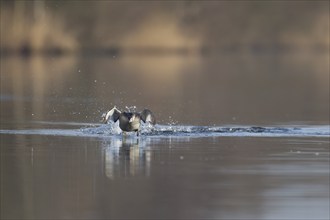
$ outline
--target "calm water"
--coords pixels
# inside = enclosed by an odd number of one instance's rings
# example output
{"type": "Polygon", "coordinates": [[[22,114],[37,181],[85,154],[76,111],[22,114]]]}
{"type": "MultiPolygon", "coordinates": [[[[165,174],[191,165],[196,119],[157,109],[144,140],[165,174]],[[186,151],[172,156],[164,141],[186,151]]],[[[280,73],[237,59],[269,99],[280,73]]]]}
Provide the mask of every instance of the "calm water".
{"type": "Polygon", "coordinates": [[[205,56],[144,56],[130,55],[115,57],[72,57],[48,58],[36,57],[29,59],[1,58],[1,124],[0,128],[1,148],[1,218],[6,219],[94,219],[125,218],[140,219],[179,218],[192,219],[210,218],[217,219],[329,219],[329,55],[321,53],[316,54],[295,52],[282,54],[277,52],[258,54],[244,53],[238,54],[233,53],[205,56]],[[115,105],[122,109],[126,106],[136,106],[140,110],[147,106],[154,112],[159,123],[152,132],[147,127],[139,138],[132,135],[122,137],[115,126],[99,124],[101,114],[115,105]]]}

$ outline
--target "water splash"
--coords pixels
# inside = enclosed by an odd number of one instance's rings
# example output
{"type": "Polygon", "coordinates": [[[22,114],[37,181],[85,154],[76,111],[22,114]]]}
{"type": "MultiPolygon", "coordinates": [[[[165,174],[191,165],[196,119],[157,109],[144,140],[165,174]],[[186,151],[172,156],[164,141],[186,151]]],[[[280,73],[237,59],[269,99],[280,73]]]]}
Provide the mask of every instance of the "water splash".
{"type": "MultiPolygon", "coordinates": [[[[197,126],[175,125],[157,125],[153,126],[149,124],[142,124],[140,133],[142,137],[154,137],[163,138],[174,137],[178,138],[193,137],[216,137],[221,136],[244,137],[330,137],[330,125],[318,126],[298,126],[268,127],[246,126],[229,126],[225,127],[219,126],[197,126]]],[[[19,134],[44,135],[67,136],[92,137],[121,137],[121,132],[118,122],[114,123],[112,122],[108,124],[88,124],[88,125],[81,123],[72,123],[78,128],[74,129],[40,129],[18,130],[0,130],[0,134],[19,134]]],[[[135,132],[131,132],[127,134],[130,136],[135,137],[135,132]]],[[[67,122],[63,122],[63,128],[68,124],[67,122]]],[[[53,122],[59,127],[60,122],[53,122]]],[[[52,122],[47,122],[51,125],[52,125],[52,122]]],[[[43,125],[47,124],[45,121],[43,125]]]]}
{"type": "Polygon", "coordinates": [[[137,112],[137,107],[135,106],[125,106],[126,112],[132,112],[130,113],[137,112]]]}
{"type": "Polygon", "coordinates": [[[100,135],[117,135],[121,134],[121,130],[119,127],[119,123],[117,122],[110,121],[106,124],[99,125],[95,126],[91,126],[78,129],[83,133],[85,134],[100,135]]]}

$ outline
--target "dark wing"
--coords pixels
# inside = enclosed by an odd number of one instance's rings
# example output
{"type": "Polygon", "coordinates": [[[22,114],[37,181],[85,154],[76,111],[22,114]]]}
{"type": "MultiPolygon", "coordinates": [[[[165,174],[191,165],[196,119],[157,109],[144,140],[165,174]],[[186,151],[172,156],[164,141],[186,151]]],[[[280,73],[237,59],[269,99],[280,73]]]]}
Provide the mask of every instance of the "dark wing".
{"type": "Polygon", "coordinates": [[[114,108],[108,111],[107,113],[103,114],[102,119],[103,117],[102,121],[105,123],[106,123],[110,120],[114,121],[115,123],[119,118],[121,113],[115,106],[114,108]]]}
{"type": "Polygon", "coordinates": [[[112,115],[111,119],[115,122],[117,122],[118,118],[119,119],[121,112],[116,109],[115,109],[112,115]]]}
{"type": "Polygon", "coordinates": [[[156,124],[156,120],[155,117],[152,112],[148,109],[144,109],[140,114],[141,118],[142,121],[146,123],[147,122],[152,123],[150,124],[154,125],[156,124]]]}

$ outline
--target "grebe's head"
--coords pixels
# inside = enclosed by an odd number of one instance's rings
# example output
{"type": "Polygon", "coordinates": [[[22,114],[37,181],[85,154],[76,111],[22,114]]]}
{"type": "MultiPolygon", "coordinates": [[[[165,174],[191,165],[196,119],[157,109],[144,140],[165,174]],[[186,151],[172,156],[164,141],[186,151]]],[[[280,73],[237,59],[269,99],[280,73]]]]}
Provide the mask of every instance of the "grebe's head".
{"type": "Polygon", "coordinates": [[[116,107],[116,106],[107,112],[102,114],[102,118],[101,122],[103,123],[107,123],[110,119],[111,120],[115,122],[118,120],[121,113],[116,107]]]}

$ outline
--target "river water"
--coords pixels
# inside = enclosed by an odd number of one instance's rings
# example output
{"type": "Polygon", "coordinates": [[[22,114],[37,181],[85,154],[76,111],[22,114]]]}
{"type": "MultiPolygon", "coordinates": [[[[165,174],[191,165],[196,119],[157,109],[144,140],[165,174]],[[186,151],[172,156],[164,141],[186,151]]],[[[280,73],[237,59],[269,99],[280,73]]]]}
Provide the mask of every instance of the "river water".
{"type": "Polygon", "coordinates": [[[105,57],[99,56],[63,57],[1,58],[1,125],[0,130],[1,148],[1,219],[160,219],[329,219],[329,55],[322,53],[286,53],[274,52],[254,53],[242,52],[201,56],[197,55],[145,56],[130,55],[105,57]],[[121,135],[117,124],[105,125],[100,123],[101,115],[115,105],[121,109],[134,106],[139,110],[150,108],[157,117],[157,125],[152,128],[144,126],[139,138],[133,134],[121,135]]]}

